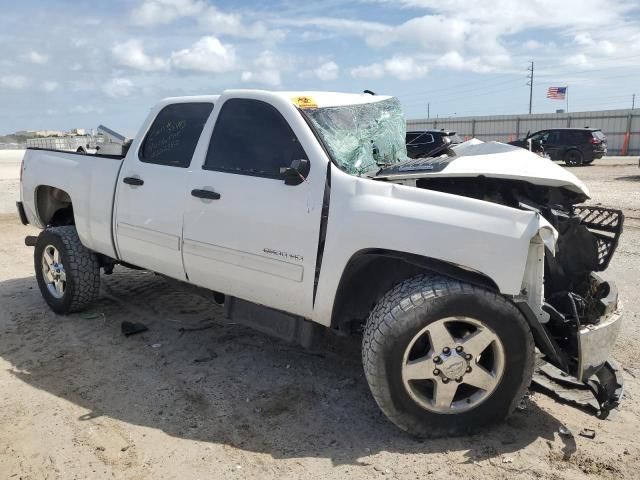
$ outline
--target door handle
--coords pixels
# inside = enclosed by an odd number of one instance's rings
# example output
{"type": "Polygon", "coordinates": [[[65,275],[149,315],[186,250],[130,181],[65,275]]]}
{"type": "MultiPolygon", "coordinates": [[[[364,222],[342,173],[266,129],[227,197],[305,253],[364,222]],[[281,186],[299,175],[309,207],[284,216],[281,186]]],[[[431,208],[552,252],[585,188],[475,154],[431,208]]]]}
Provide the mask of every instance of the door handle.
{"type": "Polygon", "coordinates": [[[216,200],[221,198],[221,195],[218,193],[213,191],[201,189],[195,189],[191,191],[191,195],[198,198],[216,200]]]}
{"type": "Polygon", "coordinates": [[[140,186],[144,184],[144,182],[142,179],[134,177],[126,177],[123,179],[123,183],[134,186],[140,186]]]}

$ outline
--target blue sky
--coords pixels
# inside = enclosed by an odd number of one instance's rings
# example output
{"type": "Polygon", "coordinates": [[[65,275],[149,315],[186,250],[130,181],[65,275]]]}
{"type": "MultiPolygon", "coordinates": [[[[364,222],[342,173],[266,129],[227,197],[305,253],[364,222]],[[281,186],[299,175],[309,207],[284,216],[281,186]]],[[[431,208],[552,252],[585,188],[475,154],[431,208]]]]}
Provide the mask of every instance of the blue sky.
{"type": "Polygon", "coordinates": [[[565,103],[545,99],[547,87],[569,85],[570,111],[631,107],[631,94],[640,92],[640,4],[632,0],[449,0],[381,0],[305,2],[293,1],[249,2],[201,0],[118,0],[107,2],[23,0],[4,7],[0,22],[0,134],[22,129],[92,128],[101,123],[132,136],[154,103],[165,96],[218,93],[228,88],[253,88],[287,90],[324,90],[358,92],[367,89],[400,97],[408,118],[425,117],[428,102],[432,116],[522,113],[528,110],[527,62],[535,61],[534,113],[553,112],[565,103]]]}

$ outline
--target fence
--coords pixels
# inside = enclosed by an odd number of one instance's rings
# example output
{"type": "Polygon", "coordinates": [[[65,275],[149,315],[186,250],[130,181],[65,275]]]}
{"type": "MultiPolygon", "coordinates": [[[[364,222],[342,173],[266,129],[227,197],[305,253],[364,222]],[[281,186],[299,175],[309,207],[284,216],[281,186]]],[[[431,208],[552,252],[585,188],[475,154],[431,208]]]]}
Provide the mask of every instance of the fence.
{"type": "Polygon", "coordinates": [[[484,141],[494,141],[506,142],[524,137],[527,133],[550,128],[574,127],[581,128],[586,126],[601,129],[608,139],[608,154],[613,155],[640,155],[640,111],[627,109],[568,113],[522,115],[507,115],[472,117],[458,117],[419,119],[407,120],[407,130],[440,129],[447,129],[455,131],[461,136],[467,138],[475,137],[484,141]]]}

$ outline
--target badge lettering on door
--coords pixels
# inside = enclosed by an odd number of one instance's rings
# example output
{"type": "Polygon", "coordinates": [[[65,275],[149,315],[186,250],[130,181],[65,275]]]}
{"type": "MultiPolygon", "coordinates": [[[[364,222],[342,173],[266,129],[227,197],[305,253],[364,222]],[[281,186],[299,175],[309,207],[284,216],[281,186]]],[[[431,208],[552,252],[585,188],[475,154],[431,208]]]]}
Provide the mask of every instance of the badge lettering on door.
{"type": "Polygon", "coordinates": [[[292,260],[298,262],[303,262],[304,259],[302,255],[290,253],[278,250],[267,248],[263,248],[263,252],[269,255],[276,256],[282,258],[286,260],[292,260]]]}

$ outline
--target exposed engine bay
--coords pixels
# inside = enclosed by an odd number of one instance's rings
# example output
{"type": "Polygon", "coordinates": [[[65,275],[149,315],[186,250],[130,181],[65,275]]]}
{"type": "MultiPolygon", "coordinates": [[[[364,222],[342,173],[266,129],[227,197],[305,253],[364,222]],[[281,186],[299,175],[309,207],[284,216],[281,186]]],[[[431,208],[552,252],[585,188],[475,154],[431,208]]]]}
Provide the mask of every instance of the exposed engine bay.
{"type": "MultiPolygon", "coordinates": [[[[557,231],[559,235],[554,253],[545,247],[544,284],[544,310],[549,316],[543,328],[549,338],[553,353],[545,352],[545,360],[587,384],[597,370],[580,364],[580,348],[585,349],[581,335],[607,318],[617,307],[617,292],[614,285],[602,280],[595,272],[604,271],[608,266],[617,246],[623,227],[623,211],[581,204],[590,197],[585,192],[560,186],[534,184],[529,181],[506,178],[493,178],[483,175],[449,177],[431,172],[440,172],[456,158],[443,155],[442,157],[402,162],[379,172],[380,180],[467,197],[540,213],[557,231]],[[420,171],[423,165],[429,165],[434,168],[420,171]]],[[[592,389],[600,405],[600,410],[603,416],[615,405],[622,387],[610,372],[603,368],[601,373],[610,377],[606,381],[593,383],[592,389]]]]}

